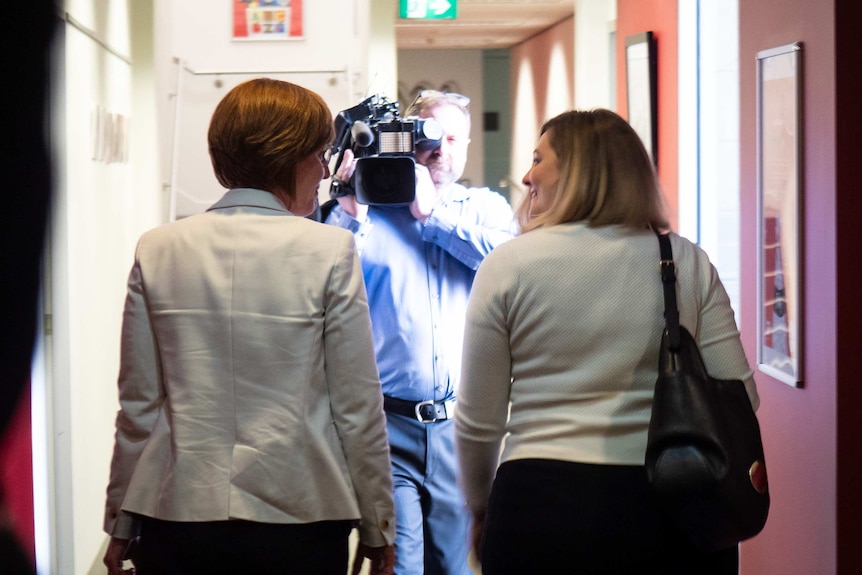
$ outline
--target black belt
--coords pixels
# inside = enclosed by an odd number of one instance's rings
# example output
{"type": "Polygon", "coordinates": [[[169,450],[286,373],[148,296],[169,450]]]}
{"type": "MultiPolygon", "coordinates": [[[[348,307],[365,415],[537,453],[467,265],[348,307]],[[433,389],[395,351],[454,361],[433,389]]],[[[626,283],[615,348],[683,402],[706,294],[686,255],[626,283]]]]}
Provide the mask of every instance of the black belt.
{"type": "Polygon", "coordinates": [[[388,396],[384,396],[384,401],[383,406],[385,411],[416,419],[423,423],[432,423],[438,421],[447,420],[454,417],[455,399],[432,401],[434,400],[418,401],[408,401],[388,396]]]}

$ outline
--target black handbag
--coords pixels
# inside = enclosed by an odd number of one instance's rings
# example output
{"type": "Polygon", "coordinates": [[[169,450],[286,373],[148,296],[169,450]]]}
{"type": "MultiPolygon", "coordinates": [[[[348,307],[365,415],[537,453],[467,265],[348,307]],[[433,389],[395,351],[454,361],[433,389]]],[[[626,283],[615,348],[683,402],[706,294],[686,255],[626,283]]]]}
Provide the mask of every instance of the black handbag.
{"type": "Polygon", "coordinates": [[[708,375],[696,342],[687,329],[679,325],[679,312],[677,308],[675,271],[669,237],[658,233],[661,251],[660,269],[664,290],[666,328],[662,336],[658,372],[649,427],[645,463],[648,481],[661,506],[678,530],[687,536],[701,551],[710,552],[731,547],[759,533],[765,525],[770,503],[760,428],[743,383],[737,380],[717,380],[708,375]]]}

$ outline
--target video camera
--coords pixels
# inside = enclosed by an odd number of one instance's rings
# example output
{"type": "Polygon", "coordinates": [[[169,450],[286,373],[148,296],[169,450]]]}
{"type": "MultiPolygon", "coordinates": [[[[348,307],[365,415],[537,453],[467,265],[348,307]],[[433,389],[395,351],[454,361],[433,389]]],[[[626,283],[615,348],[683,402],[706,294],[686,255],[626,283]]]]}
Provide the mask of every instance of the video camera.
{"type": "Polygon", "coordinates": [[[415,194],[415,151],[428,151],[439,147],[443,136],[442,127],[434,118],[400,117],[397,103],[375,94],[359,104],[338,114],[335,119],[335,142],[332,149],[332,155],[338,157],[333,172],[337,172],[346,149],[351,149],[356,159],[356,164],[351,186],[333,179],[330,189],[330,197],[335,198],[355,193],[357,201],[362,204],[407,204],[413,201],[415,194]]]}

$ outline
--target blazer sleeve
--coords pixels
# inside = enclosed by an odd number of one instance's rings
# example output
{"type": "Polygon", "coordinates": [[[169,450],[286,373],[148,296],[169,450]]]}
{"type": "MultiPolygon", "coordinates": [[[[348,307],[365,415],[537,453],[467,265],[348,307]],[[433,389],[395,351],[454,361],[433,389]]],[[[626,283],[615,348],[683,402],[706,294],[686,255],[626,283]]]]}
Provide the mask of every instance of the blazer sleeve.
{"type": "Polygon", "coordinates": [[[120,370],[118,381],[120,407],[116,419],[115,443],[111,465],[104,520],[104,530],[116,538],[128,539],[135,535],[136,527],[132,518],[121,510],[125,495],[137,463],[154,427],[165,396],[160,374],[161,366],[151,326],[144,285],[138,254],[129,276],[122,326],[120,370]]]}
{"type": "Polygon", "coordinates": [[[393,543],[395,536],[394,506],[388,440],[382,404],[382,392],[375,360],[367,296],[359,260],[352,236],[345,234],[331,277],[325,309],[324,346],[327,384],[331,401],[331,408],[346,460],[351,481],[357,497],[361,518],[359,529],[360,542],[370,546],[378,547],[393,543]]]}

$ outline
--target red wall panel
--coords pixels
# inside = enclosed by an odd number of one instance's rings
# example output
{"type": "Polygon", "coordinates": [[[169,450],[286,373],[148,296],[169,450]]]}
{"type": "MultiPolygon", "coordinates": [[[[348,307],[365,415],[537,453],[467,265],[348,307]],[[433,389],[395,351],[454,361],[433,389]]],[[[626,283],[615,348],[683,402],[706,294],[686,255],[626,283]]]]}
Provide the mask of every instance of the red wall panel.
{"type": "Polygon", "coordinates": [[[678,113],[678,19],[677,0],[618,0],[616,30],[617,109],[623,117],[627,117],[625,37],[652,30],[656,42],[657,62],[657,126],[658,176],[667,199],[671,226],[678,230],[678,134],[677,121],[678,113]]]}

